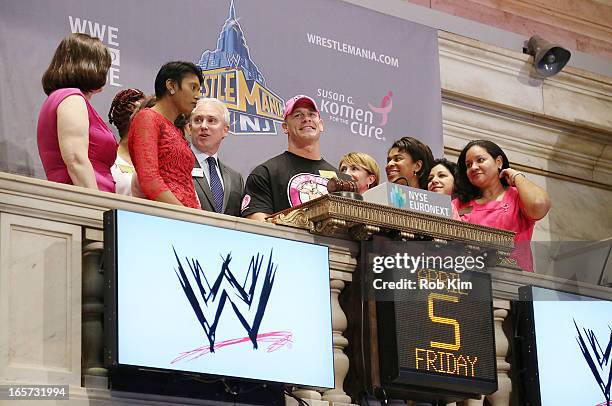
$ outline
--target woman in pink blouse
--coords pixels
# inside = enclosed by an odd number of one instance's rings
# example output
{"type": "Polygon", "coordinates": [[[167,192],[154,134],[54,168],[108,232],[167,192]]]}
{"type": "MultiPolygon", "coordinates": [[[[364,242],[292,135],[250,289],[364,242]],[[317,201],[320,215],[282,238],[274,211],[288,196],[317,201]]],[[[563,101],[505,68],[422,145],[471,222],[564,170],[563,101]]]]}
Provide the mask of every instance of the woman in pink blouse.
{"type": "Polygon", "coordinates": [[[110,169],[116,159],[117,142],[111,131],[89,102],[92,95],[99,93],[106,82],[106,76],[111,64],[111,57],[108,50],[99,39],[85,34],[71,34],[63,39],[56,50],[51,62],[42,79],[43,88],[48,97],[41,107],[38,120],[37,137],[39,153],[47,178],[52,181],[80,186],[104,191],[115,192],[115,186],[110,169]]]}
{"type": "Polygon", "coordinates": [[[515,249],[511,256],[524,271],[533,272],[533,261],[530,244],[535,222],[547,215],[551,205],[550,198],[546,191],[530,181],[524,173],[510,168],[508,158],[498,145],[488,140],[476,140],[467,144],[458,158],[459,176],[461,186],[453,203],[457,210],[461,220],[476,224],[498,228],[515,232],[515,249]]]}

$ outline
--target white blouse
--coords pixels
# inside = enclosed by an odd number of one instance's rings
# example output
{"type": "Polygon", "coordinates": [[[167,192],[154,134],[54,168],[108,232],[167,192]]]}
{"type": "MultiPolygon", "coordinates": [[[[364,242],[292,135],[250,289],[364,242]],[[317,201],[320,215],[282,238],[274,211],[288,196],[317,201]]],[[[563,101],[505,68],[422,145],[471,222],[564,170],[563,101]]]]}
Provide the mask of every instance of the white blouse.
{"type": "Polygon", "coordinates": [[[111,168],[111,172],[115,183],[116,193],[129,196],[132,196],[132,178],[135,173],[135,169],[134,166],[126,161],[118,155],[117,156],[116,160],[111,168]]]}

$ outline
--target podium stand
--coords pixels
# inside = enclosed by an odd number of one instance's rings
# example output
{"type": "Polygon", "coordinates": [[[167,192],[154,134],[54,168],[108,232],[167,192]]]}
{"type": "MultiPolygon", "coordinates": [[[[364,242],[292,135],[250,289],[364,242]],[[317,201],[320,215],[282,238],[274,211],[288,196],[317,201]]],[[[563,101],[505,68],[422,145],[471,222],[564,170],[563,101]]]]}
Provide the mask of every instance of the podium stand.
{"type": "Polygon", "coordinates": [[[375,234],[393,235],[404,240],[425,239],[437,241],[441,243],[452,241],[462,242],[470,249],[495,253],[498,258],[505,259],[513,249],[515,233],[508,231],[458,221],[443,217],[425,214],[342,197],[329,194],[298,206],[271,215],[266,221],[276,224],[309,230],[311,233],[338,238],[351,238],[358,241],[370,239],[375,234]]]}

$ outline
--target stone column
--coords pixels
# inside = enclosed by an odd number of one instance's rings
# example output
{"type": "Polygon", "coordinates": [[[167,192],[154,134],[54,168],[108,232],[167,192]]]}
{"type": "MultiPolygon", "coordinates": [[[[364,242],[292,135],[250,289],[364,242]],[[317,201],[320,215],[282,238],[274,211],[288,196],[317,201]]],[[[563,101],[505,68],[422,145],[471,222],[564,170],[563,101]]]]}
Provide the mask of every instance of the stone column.
{"type": "Polygon", "coordinates": [[[330,280],[331,295],[332,315],[333,349],[334,353],[334,362],[335,388],[324,392],[322,399],[331,402],[350,404],[351,400],[343,389],[344,381],[348,373],[349,365],[349,361],[348,357],[343,351],[348,345],[348,340],[342,335],[347,327],[347,318],[339,303],[339,296],[345,285],[344,281],[337,279],[330,280]]]}
{"type": "MultiPolygon", "coordinates": [[[[511,380],[509,374],[511,366],[506,360],[508,355],[509,345],[509,340],[503,329],[503,323],[509,313],[508,311],[510,303],[504,300],[494,300],[494,325],[496,348],[498,383],[498,390],[492,394],[487,396],[486,399],[491,406],[509,406],[512,386],[511,380]]],[[[481,395],[481,398],[477,400],[472,399],[461,402],[462,406],[483,406],[485,397],[481,395]]]]}
{"type": "Polygon", "coordinates": [[[498,382],[498,390],[494,393],[486,397],[491,406],[509,406],[512,387],[512,383],[510,377],[510,373],[511,365],[507,361],[509,346],[509,340],[503,329],[503,323],[509,313],[509,302],[505,301],[494,301],[494,320],[496,347],[498,382]]]}
{"type": "MultiPolygon", "coordinates": [[[[318,392],[314,390],[308,389],[295,389],[292,393],[296,396],[302,399],[319,400],[321,400],[321,394],[318,392]]],[[[286,402],[293,402],[293,400],[289,400],[286,402]]]]}
{"type": "Polygon", "coordinates": [[[104,307],[104,274],[102,268],[103,242],[90,242],[83,247],[82,298],[82,355],[83,377],[83,387],[107,388],[107,370],[104,366],[104,336],[103,329],[104,307]]]}

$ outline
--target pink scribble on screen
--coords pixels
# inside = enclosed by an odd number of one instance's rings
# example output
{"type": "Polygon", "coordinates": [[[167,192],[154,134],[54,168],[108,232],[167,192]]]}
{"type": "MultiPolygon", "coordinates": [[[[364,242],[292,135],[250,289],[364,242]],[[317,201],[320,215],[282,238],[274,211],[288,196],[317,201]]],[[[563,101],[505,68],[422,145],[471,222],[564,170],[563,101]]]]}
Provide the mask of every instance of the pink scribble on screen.
{"type": "MultiPolygon", "coordinates": [[[[276,351],[284,346],[292,344],[293,333],[290,331],[275,331],[273,332],[257,334],[257,342],[267,342],[272,343],[267,347],[266,352],[269,353],[276,351]]],[[[189,361],[196,359],[211,352],[211,349],[209,345],[205,345],[183,353],[171,361],[171,364],[186,360],[189,361]]],[[[215,343],[214,348],[215,350],[251,341],[250,337],[244,336],[246,337],[231,339],[215,343]]]]}

